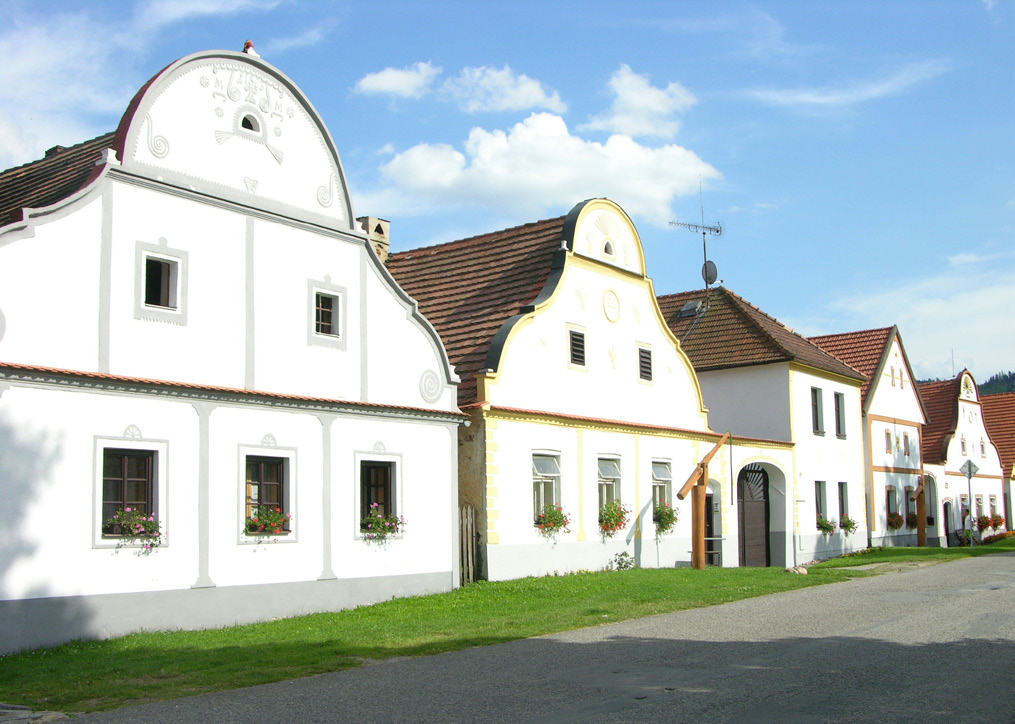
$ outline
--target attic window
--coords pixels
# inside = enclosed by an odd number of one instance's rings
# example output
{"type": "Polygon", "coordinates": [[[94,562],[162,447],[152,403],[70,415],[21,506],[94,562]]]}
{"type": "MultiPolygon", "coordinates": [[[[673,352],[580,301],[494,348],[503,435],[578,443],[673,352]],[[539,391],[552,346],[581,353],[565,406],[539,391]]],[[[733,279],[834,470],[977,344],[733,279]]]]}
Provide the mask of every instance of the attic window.
{"type": "Polygon", "coordinates": [[[255,133],[260,133],[260,125],[256,117],[251,114],[246,114],[242,119],[240,124],[242,128],[246,129],[255,133]]]}
{"type": "Polygon", "coordinates": [[[584,333],[574,330],[569,330],[570,354],[570,363],[575,366],[584,367],[586,362],[585,355],[585,337],[584,333]]]}
{"type": "Polygon", "coordinates": [[[611,241],[608,238],[605,242],[603,250],[603,254],[609,257],[613,257],[615,252],[614,253],[614,248],[611,241]]]}
{"type": "Polygon", "coordinates": [[[685,318],[695,316],[702,307],[702,302],[699,300],[693,300],[684,304],[678,314],[678,318],[685,318]]]}

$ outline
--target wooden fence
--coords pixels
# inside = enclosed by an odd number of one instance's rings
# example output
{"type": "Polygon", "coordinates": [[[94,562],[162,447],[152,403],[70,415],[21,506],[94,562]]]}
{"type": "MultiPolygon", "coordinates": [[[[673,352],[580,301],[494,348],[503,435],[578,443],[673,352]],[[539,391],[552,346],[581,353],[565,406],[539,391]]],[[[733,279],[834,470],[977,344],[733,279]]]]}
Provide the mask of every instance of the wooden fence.
{"type": "Polygon", "coordinates": [[[478,535],[476,529],[476,509],[472,506],[461,506],[460,511],[460,582],[463,586],[476,581],[476,563],[477,541],[478,535]]]}

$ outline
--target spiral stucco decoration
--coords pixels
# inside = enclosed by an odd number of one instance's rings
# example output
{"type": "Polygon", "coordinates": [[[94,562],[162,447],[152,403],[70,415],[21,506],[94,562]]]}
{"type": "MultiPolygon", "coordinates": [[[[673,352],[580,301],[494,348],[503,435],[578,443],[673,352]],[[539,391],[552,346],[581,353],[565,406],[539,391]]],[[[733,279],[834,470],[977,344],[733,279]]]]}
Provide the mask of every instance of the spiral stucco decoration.
{"type": "Polygon", "coordinates": [[[422,399],[428,403],[435,403],[440,397],[443,389],[443,385],[437,373],[432,370],[427,370],[422,373],[419,383],[419,389],[422,399]]]}

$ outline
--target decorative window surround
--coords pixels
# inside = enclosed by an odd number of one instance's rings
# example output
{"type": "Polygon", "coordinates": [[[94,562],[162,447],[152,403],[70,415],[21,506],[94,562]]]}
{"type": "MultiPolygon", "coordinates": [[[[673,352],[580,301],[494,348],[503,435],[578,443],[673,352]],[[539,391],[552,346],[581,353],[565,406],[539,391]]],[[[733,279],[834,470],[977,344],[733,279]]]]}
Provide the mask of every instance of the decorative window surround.
{"type": "Polygon", "coordinates": [[[561,505],[561,473],[559,464],[560,458],[559,452],[538,451],[532,453],[533,497],[533,508],[534,522],[538,522],[538,518],[547,505],[561,505]]]}
{"type": "MultiPolygon", "coordinates": [[[[251,445],[238,445],[237,474],[238,479],[237,492],[237,540],[239,544],[255,545],[266,540],[281,543],[296,543],[300,523],[297,504],[298,481],[296,449],[275,446],[251,445]],[[251,535],[246,533],[247,506],[248,502],[247,483],[247,458],[280,459],[282,463],[281,506],[284,513],[290,516],[286,533],[277,535],[251,535]]],[[[213,519],[212,526],[217,523],[213,519]]]]}
{"type": "Polygon", "coordinates": [[[117,536],[103,536],[103,528],[109,516],[104,517],[103,498],[104,459],[106,450],[133,450],[152,453],[151,503],[158,518],[163,535],[162,547],[168,546],[170,532],[167,525],[167,493],[168,481],[167,474],[168,442],[163,440],[148,440],[141,438],[96,437],[94,441],[93,485],[93,519],[92,548],[117,548],[120,540],[117,536]]]}
{"type": "Polygon", "coordinates": [[[346,350],[346,342],[348,335],[346,305],[347,296],[345,288],[330,283],[330,278],[326,276],[325,281],[308,280],[308,294],[307,298],[308,318],[307,345],[328,347],[341,350],[346,350]],[[332,333],[323,333],[318,331],[318,295],[330,298],[332,306],[330,324],[332,333]]]}
{"type": "Polygon", "coordinates": [[[188,303],[188,251],[169,248],[163,237],[157,245],[138,241],[136,245],[135,258],[135,280],[134,319],[165,322],[181,325],[187,325],[188,303]]]}
{"type": "MultiPolygon", "coordinates": [[[[353,530],[355,539],[365,540],[361,526],[364,510],[369,507],[369,502],[364,503],[364,488],[362,475],[364,464],[377,463],[390,465],[391,471],[391,500],[393,504],[393,513],[398,516],[406,518],[407,524],[412,524],[404,505],[403,486],[403,469],[402,456],[398,454],[391,454],[374,451],[364,451],[354,453],[353,492],[353,530]]],[[[401,539],[405,534],[401,532],[386,537],[390,539],[401,539]]]]}
{"type": "Polygon", "coordinates": [[[597,459],[599,498],[599,509],[608,503],[621,500],[621,494],[620,485],[621,481],[620,460],[616,458],[605,458],[601,457],[597,459]]]}

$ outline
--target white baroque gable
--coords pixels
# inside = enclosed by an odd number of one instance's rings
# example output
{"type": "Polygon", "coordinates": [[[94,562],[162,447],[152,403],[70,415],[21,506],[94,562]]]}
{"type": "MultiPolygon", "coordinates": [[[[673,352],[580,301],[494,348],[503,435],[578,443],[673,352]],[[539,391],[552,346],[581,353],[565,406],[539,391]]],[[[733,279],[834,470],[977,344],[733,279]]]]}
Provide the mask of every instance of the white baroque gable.
{"type": "Polygon", "coordinates": [[[632,222],[620,208],[604,199],[596,199],[586,203],[570,237],[571,243],[571,251],[575,254],[600,261],[643,276],[646,272],[643,249],[632,222]]]}
{"type": "Polygon", "coordinates": [[[311,104],[284,74],[259,59],[240,53],[221,51],[190,56],[171,65],[154,78],[136,95],[117,132],[123,169],[189,189],[343,229],[353,229],[352,212],[342,167],[328,132],[311,104]]]}

